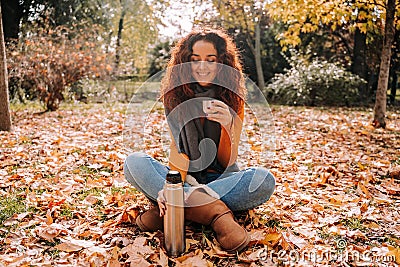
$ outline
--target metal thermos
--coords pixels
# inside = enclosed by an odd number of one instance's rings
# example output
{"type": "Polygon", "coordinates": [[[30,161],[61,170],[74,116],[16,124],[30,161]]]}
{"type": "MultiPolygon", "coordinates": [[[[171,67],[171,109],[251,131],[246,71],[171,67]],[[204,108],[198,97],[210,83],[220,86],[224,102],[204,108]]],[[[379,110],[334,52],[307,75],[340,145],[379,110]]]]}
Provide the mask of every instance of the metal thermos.
{"type": "Polygon", "coordinates": [[[185,232],[184,209],[184,195],[183,184],[181,176],[178,171],[169,171],[166,177],[166,180],[164,188],[164,193],[166,201],[166,211],[164,217],[164,231],[165,247],[167,252],[169,256],[178,256],[185,251],[185,232]]]}

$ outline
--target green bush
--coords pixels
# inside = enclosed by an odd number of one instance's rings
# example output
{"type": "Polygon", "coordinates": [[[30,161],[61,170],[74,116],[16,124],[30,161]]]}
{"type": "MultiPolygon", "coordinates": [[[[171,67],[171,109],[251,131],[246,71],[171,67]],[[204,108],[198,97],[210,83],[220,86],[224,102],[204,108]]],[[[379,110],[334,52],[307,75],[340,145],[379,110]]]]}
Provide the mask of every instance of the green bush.
{"type": "Polygon", "coordinates": [[[342,67],[319,58],[309,59],[295,51],[291,51],[292,57],[287,59],[291,67],[285,74],[277,74],[265,88],[266,95],[271,96],[271,101],[277,103],[295,105],[324,106],[333,106],[354,105],[358,100],[358,89],[365,81],[357,76],[347,71],[342,67]]]}

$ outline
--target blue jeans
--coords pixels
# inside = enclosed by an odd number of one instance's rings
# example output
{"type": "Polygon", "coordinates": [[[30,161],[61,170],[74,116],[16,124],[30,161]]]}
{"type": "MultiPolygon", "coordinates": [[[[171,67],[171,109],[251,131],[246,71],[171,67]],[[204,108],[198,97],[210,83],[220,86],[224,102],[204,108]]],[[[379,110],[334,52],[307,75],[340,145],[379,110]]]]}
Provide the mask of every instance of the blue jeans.
{"type": "MultiPolygon", "coordinates": [[[[254,208],[261,204],[265,203],[270,197],[274,191],[275,187],[275,178],[267,169],[261,167],[249,168],[237,172],[225,173],[222,175],[210,172],[206,178],[211,181],[206,185],[219,195],[221,200],[233,211],[240,211],[254,208]]],[[[124,168],[125,179],[151,200],[156,201],[159,191],[163,189],[165,178],[169,168],[145,153],[135,152],[127,157],[125,161],[124,168]]],[[[185,186],[191,186],[186,184],[185,186]]]]}

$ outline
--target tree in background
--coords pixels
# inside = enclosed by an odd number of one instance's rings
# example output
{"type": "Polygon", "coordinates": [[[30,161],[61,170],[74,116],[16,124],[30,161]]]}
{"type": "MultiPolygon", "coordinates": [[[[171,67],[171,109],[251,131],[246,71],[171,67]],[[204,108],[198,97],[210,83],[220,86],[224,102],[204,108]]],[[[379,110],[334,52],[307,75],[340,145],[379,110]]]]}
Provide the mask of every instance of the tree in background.
{"type": "MultiPolygon", "coordinates": [[[[352,72],[365,79],[367,77],[374,77],[379,66],[380,56],[380,42],[385,34],[382,29],[384,28],[384,20],[386,12],[386,4],[384,0],[371,1],[351,0],[353,1],[341,0],[326,1],[322,3],[316,0],[303,1],[293,0],[276,0],[268,2],[266,6],[269,15],[276,20],[284,22],[289,27],[278,38],[283,46],[287,47],[292,46],[296,46],[303,42],[303,35],[309,33],[318,31],[325,27],[331,34],[339,36],[342,40],[343,34],[347,32],[352,36],[353,42],[348,45],[349,49],[352,54],[352,72]]],[[[371,97],[373,90],[362,87],[360,91],[360,98],[371,97]]],[[[368,88],[373,88],[374,80],[370,80],[368,88]]],[[[397,11],[400,15],[400,8],[397,4],[397,11]]]]}
{"type": "Polygon", "coordinates": [[[4,32],[6,40],[17,39],[21,36],[19,35],[27,31],[23,29],[33,21],[37,22],[41,21],[45,18],[49,18],[53,26],[58,26],[63,25],[83,28],[87,25],[103,25],[106,29],[111,25],[109,22],[109,4],[105,1],[81,0],[82,1],[70,0],[59,1],[55,0],[22,0],[18,1],[12,0],[1,0],[1,6],[7,11],[7,16],[3,18],[4,28],[4,32]]]}
{"type": "Polygon", "coordinates": [[[394,49],[391,57],[392,63],[392,65],[390,69],[391,72],[390,77],[392,77],[391,83],[390,86],[390,102],[388,102],[392,105],[396,105],[396,99],[397,87],[399,79],[398,80],[400,69],[400,29],[395,31],[395,36],[393,42],[394,49]]]}
{"type": "Polygon", "coordinates": [[[148,75],[150,77],[167,68],[168,62],[170,58],[171,52],[172,42],[168,41],[163,41],[165,42],[161,42],[155,46],[153,50],[151,51],[150,56],[151,63],[149,68],[148,75]]]}
{"type": "Polygon", "coordinates": [[[115,59],[114,66],[113,64],[115,74],[134,71],[144,69],[149,66],[147,58],[149,48],[153,48],[159,33],[156,25],[160,23],[160,17],[164,9],[168,2],[158,1],[120,0],[121,1],[103,0],[99,1],[95,0],[66,0],[62,1],[54,0],[25,0],[21,1],[7,0],[3,0],[2,5],[7,6],[11,14],[16,14],[5,21],[6,27],[12,34],[12,38],[20,37],[25,34],[29,34],[31,21],[42,26],[39,22],[46,21],[55,27],[60,26],[66,26],[78,30],[87,28],[90,29],[92,25],[97,28],[100,26],[104,29],[99,32],[99,37],[98,41],[100,45],[105,47],[106,52],[113,52],[115,59]],[[22,28],[15,28],[14,25],[22,25],[22,28]]]}
{"type": "Polygon", "coordinates": [[[49,26],[43,28],[38,26],[34,28],[36,32],[30,31],[30,38],[21,38],[15,46],[9,48],[8,66],[9,70],[9,78],[16,84],[27,87],[24,91],[39,98],[44,104],[47,111],[53,111],[58,109],[60,104],[64,99],[66,90],[73,84],[83,78],[90,78],[92,79],[103,78],[111,71],[111,67],[107,62],[107,57],[102,48],[98,46],[96,42],[98,37],[96,29],[78,30],[72,30],[66,27],[61,26],[55,27],[49,26]]]}
{"type": "Polygon", "coordinates": [[[215,26],[220,26],[226,29],[235,29],[237,30],[236,34],[243,36],[254,58],[256,70],[257,83],[260,88],[263,89],[265,85],[261,55],[262,51],[261,40],[265,28],[268,21],[263,6],[262,1],[256,0],[243,0],[223,1],[215,0],[205,1],[201,0],[198,4],[207,2],[210,7],[200,11],[199,17],[201,17],[203,22],[205,21],[215,26]]]}
{"type": "Polygon", "coordinates": [[[3,36],[2,15],[2,10],[0,6],[0,32],[1,36],[0,37],[0,131],[11,131],[11,118],[9,106],[8,87],[7,69],[6,60],[5,44],[3,36]]]}
{"type": "Polygon", "coordinates": [[[112,30],[111,35],[115,36],[112,41],[112,45],[115,46],[115,56],[114,73],[120,75],[133,75],[137,74],[142,75],[146,74],[150,64],[148,56],[151,49],[153,49],[158,40],[158,30],[157,26],[161,21],[157,14],[161,14],[165,7],[162,1],[144,1],[120,0],[115,6],[114,17],[112,20],[113,27],[116,31],[112,30]]]}
{"type": "Polygon", "coordinates": [[[17,95],[22,101],[25,97],[29,99],[40,98],[45,104],[47,110],[55,110],[64,98],[64,94],[69,87],[84,77],[92,77],[99,78],[104,73],[109,71],[109,66],[113,67],[112,75],[117,76],[124,75],[129,76],[147,72],[149,65],[148,59],[149,49],[153,48],[157,39],[159,19],[160,14],[164,7],[164,2],[129,0],[112,1],[108,0],[66,0],[61,2],[54,0],[31,0],[17,1],[20,5],[12,5],[5,0],[5,4],[17,15],[12,22],[7,24],[10,29],[13,22],[21,26],[14,35],[18,37],[8,48],[12,73],[9,75],[11,95],[17,95]],[[23,98],[19,92],[25,92],[23,98]],[[89,37],[95,30],[95,34],[89,37]]]}
{"type": "MultiPolygon", "coordinates": [[[[386,126],[385,118],[387,98],[387,91],[389,79],[391,56],[392,44],[394,39],[395,29],[396,0],[387,0],[386,10],[385,29],[383,48],[382,49],[379,77],[374,110],[374,114],[373,125],[376,127],[380,127],[385,128],[386,126]]],[[[400,7],[400,4],[397,5],[400,7]]]]}

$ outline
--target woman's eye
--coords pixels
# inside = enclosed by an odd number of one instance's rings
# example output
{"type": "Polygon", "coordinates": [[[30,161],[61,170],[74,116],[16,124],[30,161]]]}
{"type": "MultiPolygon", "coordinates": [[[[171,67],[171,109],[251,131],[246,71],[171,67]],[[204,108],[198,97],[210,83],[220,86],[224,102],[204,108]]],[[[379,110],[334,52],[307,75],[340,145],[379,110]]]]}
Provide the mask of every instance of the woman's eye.
{"type": "Polygon", "coordinates": [[[197,59],[191,59],[191,62],[195,64],[197,64],[201,62],[204,62],[211,65],[212,64],[216,63],[216,60],[214,59],[208,59],[205,61],[203,61],[200,59],[195,58],[197,59]]]}

